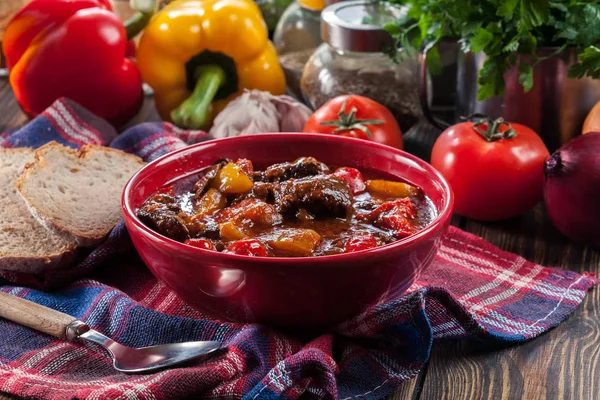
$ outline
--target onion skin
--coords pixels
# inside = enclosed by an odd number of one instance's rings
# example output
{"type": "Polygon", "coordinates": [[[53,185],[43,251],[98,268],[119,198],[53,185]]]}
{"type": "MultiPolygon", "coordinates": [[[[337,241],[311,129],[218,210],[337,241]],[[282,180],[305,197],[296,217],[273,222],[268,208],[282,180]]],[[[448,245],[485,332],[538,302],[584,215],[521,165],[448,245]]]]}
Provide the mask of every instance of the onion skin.
{"type": "Polygon", "coordinates": [[[551,220],[560,232],[576,241],[596,247],[600,247],[600,132],[590,132],[585,135],[579,136],[563,146],[553,154],[546,162],[544,166],[544,200],[547,211],[551,220]]]}

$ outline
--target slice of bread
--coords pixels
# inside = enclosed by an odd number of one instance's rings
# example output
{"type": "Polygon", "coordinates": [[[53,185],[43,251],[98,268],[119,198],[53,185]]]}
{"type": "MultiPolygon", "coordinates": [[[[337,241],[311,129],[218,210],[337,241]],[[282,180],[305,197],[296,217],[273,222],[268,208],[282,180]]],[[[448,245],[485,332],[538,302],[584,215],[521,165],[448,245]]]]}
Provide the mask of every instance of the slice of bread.
{"type": "Polygon", "coordinates": [[[30,208],[31,213],[52,230],[69,233],[82,247],[94,247],[102,241],[122,216],[120,202],[122,192],[127,181],[144,163],[139,157],[121,151],[101,146],[89,145],[82,147],[79,151],[51,142],[35,151],[35,161],[27,166],[17,182],[17,190],[30,208]]]}
{"type": "Polygon", "coordinates": [[[65,268],[74,260],[76,241],[68,234],[54,234],[41,225],[31,214],[27,206],[17,192],[15,186],[18,179],[26,165],[34,161],[34,151],[30,149],[18,148],[20,149],[0,149],[0,201],[2,205],[0,209],[0,269],[28,273],[38,273],[51,268],[65,268]]]}

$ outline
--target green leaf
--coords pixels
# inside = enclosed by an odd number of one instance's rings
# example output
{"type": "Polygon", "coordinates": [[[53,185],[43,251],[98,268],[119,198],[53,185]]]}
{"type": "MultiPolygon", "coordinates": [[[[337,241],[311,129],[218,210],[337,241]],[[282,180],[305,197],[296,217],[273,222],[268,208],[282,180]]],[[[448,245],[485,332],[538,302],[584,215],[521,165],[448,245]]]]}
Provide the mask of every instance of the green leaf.
{"type": "Polygon", "coordinates": [[[404,32],[404,28],[401,26],[397,24],[388,24],[383,27],[384,31],[385,30],[393,36],[397,35],[403,32],[404,32]]]}
{"type": "Polygon", "coordinates": [[[536,52],[537,44],[537,38],[530,33],[527,33],[521,37],[520,44],[520,51],[525,54],[533,54],[536,52]]]}
{"type": "Polygon", "coordinates": [[[515,9],[519,2],[519,0],[506,0],[502,2],[501,2],[500,6],[499,6],[497,11],[496,14],[497,15],[501,17],[507,17],[512,16],[515,10],[515,9]]]}
{"type": "Polygon", "coordinates": [[[551,1],[549,4],[551,8],[552,8],[556,9],[565,13],[569,13],[569,9],[564,4],[557,2],[551,1]]]}
{"type": "Polygon", "coordinates": [[[432,75],[440,75],[443,71],[443,65],[441,59],[440,54],[437,48],[433,46],[427,53],[427,66],[432,75]]]}
{"type": "Polygon", "coordinates": [[[507,44],[503,47],[503,51],[506,52],[516,52],[518,49],[520,44],[519,42],[519,38],[520,37],[516,36],[507,44]]]}
{"type": "Polygon", "coordinates": [[[493,57],[489,57],[484,63],[479,73],[478,80],[479,87],[478,94],[478,100],[483,101],[495,96],[503,94],[505,89],[504,77],[504,73],[506,70],[506,66],[503,58],[493,57]]]}
{"type": "Polygon", "coordinates": [[[550,11],[547,0],[521,0],[521,18],[523,22],[523,27],[529,29],[539,26],[546,22],[550,15],[550,11]]]}
{"type": "Polygon", "coordinates": [[[572,40],[576,39],[578,35],[578,31],[572,27],[566,27],[558,36],[559,38],[563,38],[568,40],[572,40]]]}
{"type": "Polygon", "coordinates": [[[595,79],[600,79],[600,49],[594,46],[590,46],[581,53],[578,58],[579,62],[571,67],[569,71],[569,77],[574,78],[581,78],[585,76],[591,77],[595,79]]]}
{"type": "Polygon", "coordinates": [[[523,87],[525,92],[529,92],[533,87],[534,83],[533,76],[533,67],[531,64],[520,62],[518,67],[519,73],[519,81],[523,87]]]}
{"type": "Polygon", "coordinates": [[[600,5],[586,4],[579,12],[575,12],[571,17],[573,20],[572,30],[573,29],[579,32],[575,41],[584,45],[594,45],[600,42],[600,5]]]}
{"type": "Polygon", "coordinates": [[[474,37],[470,41],[470,47],[471,51],[475,52],[479,52],[483,51],[494,38],[494,34],[480,26],[476,31],[474,37]]]}

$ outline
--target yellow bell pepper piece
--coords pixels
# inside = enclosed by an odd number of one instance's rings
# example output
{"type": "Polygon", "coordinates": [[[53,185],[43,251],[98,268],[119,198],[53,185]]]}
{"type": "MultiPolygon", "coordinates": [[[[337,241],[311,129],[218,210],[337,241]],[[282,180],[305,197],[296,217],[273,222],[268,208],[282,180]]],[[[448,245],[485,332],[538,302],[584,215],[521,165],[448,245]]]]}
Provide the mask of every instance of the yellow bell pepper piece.
{"type": "Polygon", "coordinates": [[[311,229],[305,229],[299,228],[297,229],[288,229],[275,240],[269,243],[273,248],[293,255],[302,256],[310,256],[322,238],[317,232],[311,229]]]}
{"type": "Polygon", "coordinates": [[[268,37],[267,29],[258,6],[251,0],[176,0],[163,9],[151,19],[140,40],[137,55],[138,65],[143,78],[153,89],[157,111],[164,120],[172,121],[182,127],[194,129],[206,128],[209,121],[232,100],[246,89],[256,89],[270,92],[276,96],[285,92],[285,78],[278,61],[276,52],[268,37]]]}
{"type": "Polygon", "coordinates": [[[386,197],[391,198],[401,198],[415,196],[418,194],[418,189],[415,187],[406,183],[383,180],[367,180],[366,183],[367,191],[371,194],[375,194],[386,197]]]}
{"type": "Polygon", "coordinates": [[[199,200],[196,206],[196,213],[200,215],[205,215],[210,214],[218,210],[222,209],[226,206],[227,202],[226,198],[217,190],[211,187],[199,200]]]}
{"type": "Polygon", "coordinates": [[[222,238],[228,241],[232,241],[244,239],[249,236],[244,232],[244,229],[240,226],[231,221],[220,224],[219,225],[220,234],[222,238]]]}
{"type": "Polygon", "coordinates": [[[228,163],[221,168],[212,182],[211,186],[219,191],[219,192],[229,194],[237,194],[249,192],[253,187],[253,182],[239,166],[233,163],[228,163]]]}

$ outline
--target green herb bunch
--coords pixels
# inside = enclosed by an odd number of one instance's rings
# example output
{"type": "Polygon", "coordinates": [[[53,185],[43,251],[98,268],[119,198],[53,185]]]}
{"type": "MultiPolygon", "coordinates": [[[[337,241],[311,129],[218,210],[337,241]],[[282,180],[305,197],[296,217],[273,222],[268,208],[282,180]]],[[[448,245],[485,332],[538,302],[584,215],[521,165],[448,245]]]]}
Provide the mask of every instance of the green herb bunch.
{"type": "Polygon", "coordinates": [[[504,72],[515,65],[519,71],[519,80],[527,92],[533,87],[533,68],[538,62],[561,52],[568,47],[576,49],[578,61],[569,71],[569,76],[579,78],[586,76],[600,79],[600,49],[596,46],[600,44],[600,0],[388,0],[407,7],[407,20],[386,27],[404,48],[420,48],[425,42],[427,50],[433,49],[432,56],[436,57],[435,46],[442,38],[457,39],[462,51],[483,52],[488,56],[479,74],[478,80],[479,88],[478,95],[479,101],[503,94],[505,89],[504,72]],[[538,50],[543,47],[556,48],[552,54],[541,57],[538,50]]]}

